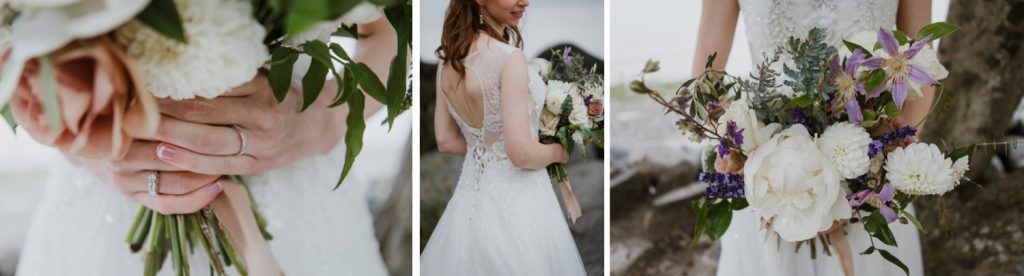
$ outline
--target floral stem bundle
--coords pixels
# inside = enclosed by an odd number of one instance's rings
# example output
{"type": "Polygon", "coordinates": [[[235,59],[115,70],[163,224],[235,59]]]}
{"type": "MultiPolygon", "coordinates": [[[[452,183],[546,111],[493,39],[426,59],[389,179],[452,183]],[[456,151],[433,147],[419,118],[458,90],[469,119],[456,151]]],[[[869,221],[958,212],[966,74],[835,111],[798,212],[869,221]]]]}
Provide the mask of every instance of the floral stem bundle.
{"type": "MultiPolygon", "coordinates": [[[[3,53],[0,80],[0,113],[12,128],[19,122],[38,141],[73,154],[100,160],[123,159],[134,139],[152,136],[161,118],[155,98],[190,99],[198,97],[215,98],[254,78],[260,70],[265,70],[276,101],[282,102],[293,86],[302,87],[302,111],[311,105],[319,96],[329,74],[338,84],[331,106],[347,105],[346,154],[335,189],[343,183],[362,147],[366,121],[363,114],[367,97],[385,104],[388,116],[384,123],[391,125],[396,117],[411,107],[408,54],[412,41],[412,2],[408,0],[389,1],[263,0],[74,0],[38,4],[33,1],[0,2],[0,49],[3,53]],[[384,17],[396,31],[398,46],[386,76],[377,76],[366,63],[355,61],[341,46],[328,40],[333,34],[362,39],[357,26],[373,22],[384,17]],[[335,69],[335,61],[345,69],[335,69]]],[[[155,275],[169,255],[177,275],[189,274],[188,256],[198,244],[207,253],[212,271],[221,276],[229,265],[245,276],[255,264],[274,263],[264,240],[271,238],[265,223],[238,177],[233,177],[221,195],[202,211],[190,214],[164,215],[142,206],[133,223],[126,239],[132,251],[145,253],[145,275],[155,275]],[[257,259],[247,263],[247,256],[257,259]]]]}
{"type": "Polygon", "coordinates": [[[857,225],[871,237],[869,248],[853,248],[863,254],[876,253],[909,274],[907,267],[895,256],[874,242],[896,247],[898,243],[890,228],[890,223],[912,224],[922,231],[923,227],[906,208],[917,197],[942,195],[958,186],[969,167],[969,159],[976,145],[968,145],[943,151],[937,145],[917,142],[918,125],[905,125],[901,116],[906,104],[924,96],[920,86],[936,86],[942,94],[942,81],[948,73],[938,60],[929,43],[957,30],[957,25],[941,22],[925,26],[914,37],[892,30],[864,31],[849,37],[840,45],[829,45],[826,29],[813,28],[805,38],[789,38],[787,45],[772,53],[765,53],[764,60],[749,77],[737,77],[710,68],[716,56],[711,54],[701,75],[684,83],[672,98],[666,98],[648,87],[643,76],[660,70],[657,62],[649,61],[630,89],[646,96],[680,117],[676,125],[694,141],[710,143],[698,180],[707,184],[705,196],[692,203],[698,217],[693,244],[706,234],[712,241],[721,238],[731,223],[733,211],[751,208],[761,221],[761,225],[780,240],[797,243],[796,250],[808,246],[814,259],[819,247],[829,256],[835,248],[846,273],[853,273],[851,250],[845,236],[847,226],[857,225]]]}
{"type": "MultiPolygon", "coordinates": [[[[588,68],[584,64],[584,57],[577,52],[573,52],[571,46],[566,48],[553,50],[550,61],[538,58],[530,61],[530,71],[535,73],[531,76],[541,78],[546,85],[546,99],[540,115],[540,138],[543,143],[560,143],[570,155],[577,145],[584,146],[590,143],[603,148],[604,134],[603,76],[597,72],[596,65],[588,68]]],[[[578,204],[572,194],[565,165],[560,163],[555,163],[546,167],[551,179],[560,184],[570,217],[573,221],[580,216],[578,204]]]]}

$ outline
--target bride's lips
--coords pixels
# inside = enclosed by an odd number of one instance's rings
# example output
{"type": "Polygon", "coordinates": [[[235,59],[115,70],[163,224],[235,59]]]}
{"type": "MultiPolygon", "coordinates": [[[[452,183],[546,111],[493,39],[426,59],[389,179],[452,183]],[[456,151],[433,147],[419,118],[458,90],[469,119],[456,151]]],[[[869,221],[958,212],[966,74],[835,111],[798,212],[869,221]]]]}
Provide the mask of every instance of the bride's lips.
{"type": "Polygon", "coordinates": [[[514,18],[519,19],[521,19],[525,13],[525,11],[515,11],[511,12],[511,14],[514,18]]]}

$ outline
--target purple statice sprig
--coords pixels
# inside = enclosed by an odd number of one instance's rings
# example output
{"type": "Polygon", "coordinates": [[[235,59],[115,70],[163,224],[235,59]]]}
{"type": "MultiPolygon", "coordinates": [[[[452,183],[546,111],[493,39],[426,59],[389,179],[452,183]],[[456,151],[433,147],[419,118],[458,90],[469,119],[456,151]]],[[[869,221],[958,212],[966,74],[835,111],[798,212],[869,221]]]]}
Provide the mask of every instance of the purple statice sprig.
{"type": "Polygon", "coordinates": [[[745,198],[744,189],[744,180],[742,175],[738,173],[722,173],[711,171],[707,171],[699,173],[699,181],[710,184],[705,188],[707,199],[728,198],[745,198]]]}
{"type": "Polygon", "coordinates": [[[731,148],[740,148],[744,141],[743,133],[744,129],[739,128],[735,121],[729,120],[726,124],[726,135],[725,139],[720,139],[717,147],[717,151],[720,158],[724,158],[731,153],[731,148]]]}
{"type": "Polygon", "coordinates": [[[883,134],[881,138],[872,141],[869,145],[868,156],[872,157],[881,152],[884,148],[901,140],[913,137],[917,134],[917,129],[911,126],[904,126],[897,129],[889,131],[883,134]]]}

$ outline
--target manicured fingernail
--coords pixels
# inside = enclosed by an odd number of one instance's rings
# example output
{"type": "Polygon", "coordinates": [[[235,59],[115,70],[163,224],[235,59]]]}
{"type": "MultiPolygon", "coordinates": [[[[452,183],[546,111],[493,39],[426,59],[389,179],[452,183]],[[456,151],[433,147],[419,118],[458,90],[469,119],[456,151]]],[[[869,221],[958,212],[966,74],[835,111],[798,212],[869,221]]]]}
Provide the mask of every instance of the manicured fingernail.
{"type": "Polygon", "coordinates": [[[222,187],[221,183],[218,181],[208,187],[207,190],[208,196],[212,196],[216,195],[221,192],[223,188],[222,187]]]}
{"type": "Polygon", "coordinates": [[[174,160],[175,154],[175,152],[173,148],[166,146],[162,145],[158,147],[157,153],[158,157],[164,160],[168,160],[169,161],[174,160]]]}

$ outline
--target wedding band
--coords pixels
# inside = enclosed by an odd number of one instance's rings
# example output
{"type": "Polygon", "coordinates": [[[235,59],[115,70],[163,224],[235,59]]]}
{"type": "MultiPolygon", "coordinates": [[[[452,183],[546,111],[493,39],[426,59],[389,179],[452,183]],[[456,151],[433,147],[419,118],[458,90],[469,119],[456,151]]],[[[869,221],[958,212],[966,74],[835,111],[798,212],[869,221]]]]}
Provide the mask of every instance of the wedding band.
{"type": "Polygon", "coordinates": [[[241,145],[239,151],[235,154],[233,155],[237,156],[240,156],[245,154],[247,150],[248,145],[247,136],[244,131],[240,126],[236,125],[232,125],[232,127],[237,133],[240,139],[241,143],[241,145]]]}
{"type": "Polygon", "coordinates": [[[148,194],[151,196],[157,196],[158,194],[159,179],[160,173],[159,171],[155,171],[148,175],[148,194]]]}

